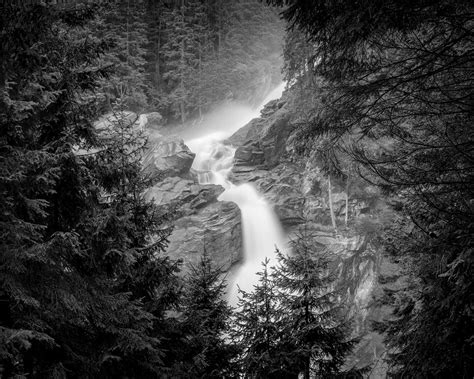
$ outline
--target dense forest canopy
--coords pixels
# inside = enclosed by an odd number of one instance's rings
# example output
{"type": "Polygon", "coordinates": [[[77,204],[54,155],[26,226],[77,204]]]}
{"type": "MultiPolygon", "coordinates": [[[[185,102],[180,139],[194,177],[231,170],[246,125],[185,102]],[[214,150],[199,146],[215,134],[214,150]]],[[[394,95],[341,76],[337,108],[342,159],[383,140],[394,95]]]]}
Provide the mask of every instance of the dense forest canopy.
{"type": "MultiPolygon", "coordinates": [[[[206,8],[204,3],[193,1],[149,3],[150,7],[161,7],[160,17],[148,21],[160,25],[156,31],[150,29],[145,17],[145,2],[111,2],[109,7],[52,7],[41,4],[3,5],[0,13],[2,29],[1,49],[2,79],[0,103],[0,191],[1,195],[0,286],[0,372],[2,377],[67,378],[153,378],[238,377],[251,374],[243,362],[248,357],[230,319],[238,317],[223,299],[226,285],[221,272],[207,256],[180,275],[181,263],[163,255],[171,229],[169,209],[144,200],[143,192],[156,178],[147,177],[140,167],[146,140],[130,110],[146,109],[154,98],[160,110],[171,119],[179,116],[182,120],[200,107],[207,109],[232,89],[235,99],[244,98],[252,102],[267,91],[278,76],[268,55],[278,50],[279,38],[272,30],[276,14],[256,1],[236,2],[224,7],[206,8]],[[159,38],[154,64],[150,67],[150,41],[159,38]],[[108,126],[99,127],[97,121],[104,112],[111,113],[108,126]],[[246,36],[250,30],[261,37],[249,41],[246,36]],[[217,75],[204,81],[202,75],[217,75]],[[213,86],[206,92],[202,84],[213,86]]],[[[291,318],[287,318],[282,341],[291,337],[291,318]]],[[[337,371],[342,361],[341,353],[330,370],[337,371]]],[[[344,343],[345,333],[339,333],[333,343],[344,343]]]]}
{"type": "Polygon", "coordinates": [[[474,7],[472,1],[360,1],[356,2],[326,1],[275,0],[267,2],[284,7],[283,15],[291,25],[286,50],[286,77],[297,85],[301,93],[312,97],[301,96],[300,107],[305,110],[300,123],[300,152],[308,155],[322,138],[329,142],[323,145],[329,172],[338,172],[344,176],[350,175],[347,162],[353,162],[363,177],[381,187],[399,211],[398,219],[386,227],[384,235],[386,251],[407,262],[418,285],[399,294],[393,301],[398,305],[392,321],[381,327],[388,332],[388,340],[392,347],[390,360],[393,374],[412,377],[471,377],[473,372],[473,241],[474,119],[474,7]]]}
{"type": "Polygon", "coordinates": [[[105,63],[113,64],[117,69],[113,77],[103,86],[107,105],[117,97],[125,98],[128,108],[136,111],[151,110],[158,111],[170,122],[185,122],[188,118],[199,116],[224,100],[244,101],[252,105],[257,104],[269,89],[280,81],[281,51],[284,27],[276,11],[255,0],[230,2],[221,0],[207,1],[187,0],[183,1],[112,1],[103,16],[97,19],[92,31],[97,38],[111,40],[115,45],[104,57],[105,63]]]}
{"type": "Polygon", "coordinates": [[[355,192],[364,180],[378,187],[392,210],[390,219],[371,219],[371,233],[384,254],[402,263],[411,279],[409,286],[396,293],[387,293],[382,302],[394,310],[389,321],[373,326],[387,337],[389,374],[394,377],[472,377],[474,370],[473,328],[474,174],[474,4],[466,0],[363,1],[253,0],[121,0],[60,6],[34,1],[2,1],[0,7],[0,374],[4,378],[224,378],[341,377],[366,373],[345,371],[344,361],[356,343],[347,311],[338,304],[339,294],[325,250],[309,235],[299,235],[293,241],[291,257],[279,252],[274,267],[265,261],[252,292],[240,291],[239,308],[233,309],[224,301],[226,286],[224,274],[205,253],[198,264],[185,267],[165,254],[173,224],[173,209],[144,200],[143,192],[161,178],[146,176],[141,166],[148,139],[137,126],[138,113],[158,111],[169,125],[200,117],[224,100],[256,105],[284,76],[294,103],[293,135],[294,153],[319,164],[327,178],[333,234],[338,233],[331,196],[332,183],[346,187],[345,225],[348,229],[348,187],[355,192]],[[98,129],[96,122],[104,114],[112,115],[109,127],[98,129]]]}

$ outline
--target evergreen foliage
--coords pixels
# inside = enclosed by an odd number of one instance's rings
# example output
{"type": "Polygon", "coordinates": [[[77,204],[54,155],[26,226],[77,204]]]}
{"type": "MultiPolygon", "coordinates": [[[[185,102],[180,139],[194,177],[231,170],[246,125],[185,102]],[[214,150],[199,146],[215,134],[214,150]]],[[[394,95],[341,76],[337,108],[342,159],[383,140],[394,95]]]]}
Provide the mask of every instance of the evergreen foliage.
{"type": "Polygon", "coordinates": [[[263,269],[258,274],[258,282],[251,293],[240,291],[238,306],[235,315],[233,336],[242,347],[243,352],[240,364],[244,377],[253,378],[284,378],[297,377],[292,367],[293,362],[289,353],[295,346],[285,346],[286,340],[282,323],[282,315],[275,285],[269,265],[269,259],[262,262],[263,269]]]}
{"type": "Polygon", "coordinates": [[[280,81],[281,58],[279,57],[283,35],[283,24],[274,10],[257,0],[236,1],[232,2],[217,0],[205,2],[198,0],[183,0],[168,2],[148,2],[147,13],[148,63],[148,74],[153,85],[149,92],[149,102],[171,121],[185,122],[189,117],[201,116],[203,112],[225,100],[234,100],[246,102],[252,105],[256,104],[272,86],[280,81]]]}
{"type": "Polygon", "coordinates": [[[289,0],[267,2],[286,6],[284,14],[296,34],[297,29],[305,35],[312,52],[311,58],[296,55],[300,65],[288,64],[290,76],[298,81],[301,70],[292,67],[309,67],[313,75],[320,78],[323,92],[315,110],[303,128],[308,147],[323,134],[330,133],[335,150],[345,151],[365,178],[378,185],[387,194],[397,197],[400,223],[390,226],[385,237],[387,251],[406,261],[419,286],[415,291],[410,288],[394,297],[398,303],[395,320],[386,325],[388,340],[392,348],[390,362],[392,375],[424,377],[471,377],[473,373],[473,275],[473,169],[473,114],[472,110],[473,90],[473,2],[447,0],[402,2],[388,1],[338,2],[289,0]],[[348,135],[356,136],[348,144],[346,139],[348,135]]]}
{"type": "Polygon", "coordinates": [[[224,298],[226,287],[226,283],[221,270],[214,268],[209,256],[205,254],[197,266],[191,266],[190,272],[186,278],[183,298],[181,303],[182,317],[182,328],[185,340],[184,345],[180,350],[181,360],[178,368],[174,371],[174,375],[181,377],[198,378],[225,378],[237,377],[237,371],[234,363],[237,353],[237,347],[227,337],[230,330],[230,325],[232,310],[224,298]]]}
{"type": "Polygon", "coordinates": [[[160,323],[173,300],[176,264],[155,255],[164,249],[167,232],[160,228],[162,218],[153,205],[144,203],[140,196],[144,181],[140,175],[138,152],[144,141],[131,133],[130,124],[119,117],[103,139],[91,123],[98,116],[99,104],[94,93],[105,73],[98,58],[106,45],[88,37],[87,22],[93,15],[88,8],[69,11],[58,11],[45,6],[24,7],[4,6],[1,13],[2,23],[1,154],[1,244],[0,255],[1,337],[0,360],[3,376],[59,377],[74,376],[82,377],[157,376],[162,365],[163,350],[160,323]],[[154,243],[148,239],[153,233],[156,237],[154,243]],[[92,154],[79,154],[85,150],[92,154]]]}
{"type": "Polygon", "coordinates": [[[104,99],[104,112],[110,112],[114,103],[119,99],[127,110],[139,112],[148,108],[148,95],[150,91],[150,84],[147,80],[146,69],[149,43],[147,33],[147,25],[145,21],[145,7],[143,2],[129,1],[121,1],[108,4],[102,9],[103,13],[97,15],[95,22],[90,25],[90,29],[93,35],[100,40],[108,41],[110,48],[102,55],[103,65],[110,65],[114,71],[101,83],[104,99]]]}
{"type": "Polygon", "coordinates": [[[293,253],[289,257],[277,251],[278,265],[270,269],[268,259],[263,264],[263,269],[259,274],[259,281],[251,293],[240,291],[241,295],[235,317],[235,336],[244,349],[241,362],[241,369],[246,377],[285,378],[298,377],[301,373],[305,378],[314,377],[329,377],[339,374],[346,355],[351,351],[355,341],[349,339],[350,329],[338,304],[337,291],[333,289],[336,281],[329,269],[329,260],[323,251],[314,251],[314,241],[308,233],[301,233],[292,241],[293,253]]]}
{"type": "Polygon", "coordinates": [[[309,232],[303,230],[291,241],[292,255],[287,256],[278,251],[278,265],[275,270],[275,279],[282,308],[283,324],[288,328],[286,332],[290,339],[290,344],[295,347],[291,353],[294,358],[293,368],[303,373],[304,378],[317,377],[329,377],[338,373],[344,361],[345,357],[352,349],[354,341],[349,340],[350,326],[344,319],[343,312],[339,304],[338,291],[334,289],[336,280],[329,266],[329,257],[325,251],[315,251],[316,242],[309,232]]]}
{"type": "Polygon", "coordinates": [[[199,45],[200,36],[196,27],[199,23],[195,23],[195,17],[204,16],[196,6],[198,2],[192,2],[188,5],[183,4],[180,8],[173,9],[168,13],[165,25],[167,33],[171,36],[162,47],[162,51],[165,61],[165,72],[163,76],[167,84],[169,91],[167,100],[171,107],[172,115],[179,118],[182,123],[186,121],[188,109],[190,106],[192,82],[197,68],[200,63],[196,61],[198,57],[195,50],[199,45]]]}
{"type": "Polygon", "coordinates": [[[166,249],[169,232],[167,211],[143,200],[142,193],[151,183],[141,170],[141,157],[147,141],[132,110],[139,111],[156,105],[172,120],[184,121],[228,97],[253,102],[277,81],[281,27],[277,14],[256,0],[230,2],[193,0],[144,2],[131,0],[109,2],[102,8],[83,6],[67,9],[38,5],[1,5],[0,139],[0,376],[37,378],[94,377],[109,378],[238,377],[241,372],[256,377],[293,377],[312,368],[325,374],[337,372],[350,343],[345,342],[345,332],[333,317],[332,294],[325,292],[330,277],[323,277],[324,263],[308,258],[280,256],[280,267],[271,274],[266,261],[255,292],[242,294],[241,309],[236,315],[237,331],[243,335],[231,339],[231,310],[224,300],[225,281],[206,255],[185,278],[179,277],[180,264],[161,254],[166,249]],[[250,34],[260,36],[249,43],[250,34]],[[301,304],[311,313],[301,313],[301,304]]]}

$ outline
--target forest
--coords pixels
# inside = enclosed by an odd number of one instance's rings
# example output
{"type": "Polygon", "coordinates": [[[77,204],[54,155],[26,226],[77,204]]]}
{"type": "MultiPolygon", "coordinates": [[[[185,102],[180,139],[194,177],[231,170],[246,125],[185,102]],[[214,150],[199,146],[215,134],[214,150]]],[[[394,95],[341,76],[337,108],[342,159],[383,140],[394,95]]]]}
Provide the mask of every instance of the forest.
{"type": "MultiPolygon", "coordinates": [[[[89,2],[0,1],[0,378],[472,378],[474,374],[474,3],[466,0],[364,0],[352,2],[333,0],[124,0],[89,2]],[[196,172],[150,174],[142,165],[158,146],[175,144],[166,133],[200,126],[219,106],[232,104],[255,109],[282,80],[287,85],[282,97],[269,103],[254,120],[223,142],[236,150],[227,184],[233,188],[242,180],[253,184],[267,197],[287,230],[294,230],[287,249],[278,245],[271,260],[266,258],[255,269],[257,279],[250,290],[239,289],[235,305],[228,301],[228,287],[237,258],[225,267],[216,261],[214,247],[205,245],[197,258],[177,258],[173,248],[183,222],[211,208],[225,188],[198,181],[196,172]],[[182,198],[165,203],[149,198],[150,189],[169,189],[169,183],[186,183],[182,198]],[[137,125],[141,116],[154,113],[161,119],[151,134],[137,125]],[[97,120],[111,114],[108,128],[98,129],[97,120]],[[375,346],[366,342],[381,335],[375,346]]],[[[243,209],[237,209],[236,228],[245,222],[243,209]]],[[[196,154],[182,146],[190,166],[196,154]]]]}
{"type": "Polygon", "coordinates": [[[91,26],[89,35],[103,42],[111,44],[102,57],[101,65],[114,67],[114,74],[104,82],[103,93],[105,105],[109,107],[119,97],[128,109],[141,111],[151,109],[158,111],[171,123],[177,121],[182,122],[208,111],[212,106],[223,99],[233,99],[257,102],[264,93],[279,78],[281,65],[280,46],[283,33],[282,22],[274,9],[265,11],[261,3],[253,1],[228,2],[220,0],[208,1],[189,0],[185,1],[119,1],[91,26]],[[259,36],[249,41],[248,35],[259,36]]]}

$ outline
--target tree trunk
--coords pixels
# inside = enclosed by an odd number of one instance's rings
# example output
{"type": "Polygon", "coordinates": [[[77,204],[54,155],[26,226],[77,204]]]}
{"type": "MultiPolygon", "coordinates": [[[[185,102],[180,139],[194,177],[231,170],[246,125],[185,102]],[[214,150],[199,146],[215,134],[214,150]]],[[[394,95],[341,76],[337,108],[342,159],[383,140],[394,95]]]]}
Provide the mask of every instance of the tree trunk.
{"type": "Polygon", "coordinates": [[[345,226],[347,229],[348,225],[348,216],[349,208],[348,210],[349,200],[348,194],[349,188],[349,181],[347,177],[346,181],[345,196],[345,226]]]}
{"type": "Polygon", "coordinates": [[[304,379],[310,379],[310,359],[308,356],[306,359],[304,372],[303,375],[304,379]]]}
{"type": "MultiPolygon", "coordinates": [[[[310,291],[306,289],[304,292],[306,293],[304,294],[305,300],[305,320],[306,328],[310,323],[310,308],[309,303],[310,291]]],[[[310,379],[310,368],[311,358],[309,353],[307,353],[307,357],[305,357],[304,378],[305,379],[310,379]]],[[[304,276],[307,277],[307,275],[304,276]]],[[[306,266],[306,261],[305,264],[306,266]]]]}
{"type": "Polygon", "coordinates": [[[198,104],[199,118],[201,121],[202,117],[202,92],[203,88],[202,83],[203,83],[202,72],[202,48],[203,50],[202,44],[200,44],[199,53],[199,57],[198,72],[199,76],[198,97],[198,104]]]}
{"type": "Polygon", "coordinates": [[[129,62],[130,50],[129,43],[130,45],[129,36],[129,27],[130,9],[130,0],[128,0],[127,3],[126,22],[126,47],[127,59],[127,63],[129,62]]]}
{"type": "Polygon", "coordinates": [[[330,212],[332,225],[335,231],[337,232],[336,219],[335,217],[333,204],[332,197],[332,192],[331,179],[329,174],[328,177],[328,196],[330,212]]]}
{"type": "Polygon", "coordinates": [[[158,86],[161,80],[161,70],[160,61],[161,41],[161,37],[162,21],[160,16],[157,17],[159,17],[158,28],[158,32],[156,44],[156,51],[155,72],[155,84],[158,88],[158,86]]]}
{"type": "Polygon", "coordinates": [[[181,123],[184,124],[185,120],[185,108],[184,101],[181,101],[180,104],[181,123]]]}
{"type": "MultiPolygon", "coordinates": [[[[184,93],[184,87],[185,89],[184,81],[184,77],[185,73],[181,72],[180,84],[181,94],[180,109],[181,123],[184,124],[185,120],[185,114],[184,93]]],[[[184,34],[181,43],[181,70],[185,70],[184,69],[186,63],[185,60],[185,49],[184,34]]],[[[183,28],[185,24],[184,4],[184,0],[182,0],[181,5],[181,17],[183,28]]]]}

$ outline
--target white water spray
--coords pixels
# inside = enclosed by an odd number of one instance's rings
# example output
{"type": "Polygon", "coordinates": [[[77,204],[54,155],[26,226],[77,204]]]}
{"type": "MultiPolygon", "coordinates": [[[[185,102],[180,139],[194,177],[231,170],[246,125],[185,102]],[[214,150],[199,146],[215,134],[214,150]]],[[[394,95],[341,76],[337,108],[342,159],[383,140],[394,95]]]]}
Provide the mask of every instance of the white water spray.
{"type": "Polygon", "coordinates": [[[226,190],[218,199],[224,201],[231,201],[237,204],[241,211],[242,218],[244,262],[230,274],[228,295],[231,305],[236,305],[238,292],[237,286],[246,291],[251,291],[256,281],[255,273],[261,269],[260,263],[267,257],[273,257],[276,247],[283,248],[286,239],[280,223],[271,206],[258,192],[254,186],[248,183],[235,185],[228,180],[228,176],[232,168],[235,148],[229,145],[225,145],[221,142],[254,118],[259,117],[261,111],[266,103],[280,97],[285,87],[284,82],[270,93],[264,100],[259,108],[253,110],[243,106],[232,107],[228,106],[211,114],[202,125],[192,132],[192,138],[185,142],[196,155],[192,168],[198,172],[200,184],[215,184],[222,185],[226,190]]]}

